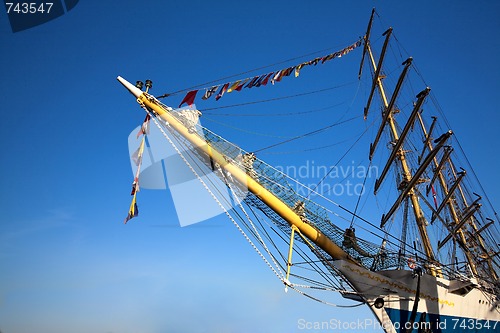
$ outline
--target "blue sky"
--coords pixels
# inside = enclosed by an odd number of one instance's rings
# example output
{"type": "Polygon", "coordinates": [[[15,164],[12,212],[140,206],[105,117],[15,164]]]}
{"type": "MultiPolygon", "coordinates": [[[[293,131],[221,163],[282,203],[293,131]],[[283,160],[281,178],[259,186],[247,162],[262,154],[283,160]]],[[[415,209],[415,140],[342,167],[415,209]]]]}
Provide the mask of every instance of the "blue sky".
{"type": "MultiPolygon", "coordinates": [[[[399,41],[414,58],[419,71],[432,88],[493,203],[500,202],[498,171],[500,149],[497,134],[500,118],[498,100],[500,66],[497,60],[500,4],[494,1],[379,1],[190,1],[140,2],[127,0],[118,2],[82,1],[69,13],[46,24],[13,35],[6,14],[0,14],[1,122],[2,154],[0,168],[4,190],[1,195],[0,240],[0,328],[5,333],[112,332],[296,332],[298,319],[316,320],[372,318],[367,308],[341,309],[321,305],[294,293],[285,294],[282,287],[224,216],[193,227],[180,228],[168,191],[140,191],[140,216],[124,226],[123,221],[129,206],[132,176],[126,138],[144,117],[133,98],[114,80],[118,74],[131,81],[152,79],[154,95],[188,88],[198,84],[328,48],[334,51],[351,43],[364,33],[372,6],[381,16],[377,27],[393,27],[399,41]]],[[[357,73],[341,67],[357,68],[361,51],[356,52],[275,86],[225,96],[219,102],[196,100],[200,109],[286,95],[355,80],[357,73]]],[[[211,119],[260,132],[275,130],[279,135],[292,136],[321,126],[332,120],[318,118],[302,120],[263,119],[217,118],[211,119]]],[[[250,150],[265,146],[269,138],[252,139],[206,120],[204,124],[250,150]]],[[[316,98],[248,108],[244,112],[276,112],[274,108],[296,111],[318,106],[316,98]]],[[[305,162],[295,156],[266,154],[259,156],[277,166],[305,162]]],[[[163,100],[176,107],[183,94],[163,100]]],[[[333,102],[346,102],[344,97],[320,96],[333,102]]],[[[337,303],[349,305],[348,301],[332,296],[337,303]]],[[[231,108],[211,112],[238,112],[231,108]]]]}

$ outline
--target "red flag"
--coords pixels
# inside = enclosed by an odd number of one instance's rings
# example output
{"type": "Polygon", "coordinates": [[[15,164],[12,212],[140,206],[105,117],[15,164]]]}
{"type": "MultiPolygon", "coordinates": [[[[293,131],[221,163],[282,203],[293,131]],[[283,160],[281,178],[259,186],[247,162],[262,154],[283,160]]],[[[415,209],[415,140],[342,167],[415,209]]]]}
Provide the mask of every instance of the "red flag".
{"type": "Polygon", "coordinates": [[[150,117],[149,113],[148,113],[142,125],[141,124],[141,128],[138,132],[136,136],[137,140],[141,135],[143,135],[149,134],[149,123],[150,117]]]}
{"type": "Polygon", "coordinates": [[[246,79],[234,89],[237,91],[241,91],[243,87],[249,80],[249,78],[246,79]]]}
{"type": "Polygon", "coordinates": [[[132,186],[131,195],[133,195],[137,192],[139,191],[139,181],[137,177],[135,177],[132,186]]]}
{"type": "Polygon", "coordinates": [[[268,74],[267,75],[264,80],[263,80],[261,84],[265,86],[266,85],[267,85],[269,78],[275,73],[273,72],[272,72],[268,74]]]}
{"type": "Polygon", "coordinates": [[[437,195],[433,185],[431,186],[432,194],[434,201],[436,209],[438,209],[437,195]]]}
{"type": "Polygon", "coordinates": [[[191,107],[194,102],[196,95],[198,91],[199,90],[192,90],[194,91],[189,91],[186,95],[182,101],[179,105],[179,108],[185,103],[189,105],[191,107]]]}

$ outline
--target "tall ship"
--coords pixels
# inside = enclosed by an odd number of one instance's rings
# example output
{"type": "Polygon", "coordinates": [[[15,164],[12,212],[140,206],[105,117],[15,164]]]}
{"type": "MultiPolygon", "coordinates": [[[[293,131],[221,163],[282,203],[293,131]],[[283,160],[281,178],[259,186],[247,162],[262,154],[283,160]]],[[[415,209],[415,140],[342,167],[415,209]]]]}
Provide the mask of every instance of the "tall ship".
{"type": "MultiPolygon", "coordinates": [[[[292,290],[319,302],[327,303],[324,294],[333,291],[356,304],[367,305],[385,332],[500,332],[500,238],[498,217],[429,87],[424,84],[409,84],[411,75],[420,75],[411,56],[398,59],[391,65],[389,47],[394,42],[392,27],[377,35],[372,30],[375,11],[372,12],[365,34],[361,39],[337,51],[282,69],[187,92],[178,109],[163,103],[165,95],[155,97],[149,92],[153,82],[132,84],[120,76],[118,80],[136,99],[146,116],[143,125],[130,137],[139,143],[130,150],[135,177],[132,187],[132,200],[126,222],[138,214],[137,195],[139,188],[154,188],[156,181],[152,171],[166,171],[170,189],[176,176],[165,160],[168,150],[184,168],[182,175],[188,174],[237,228],[263,261],[282,282],[286,290],[292,290]],[[356,79],[365,81],[366,90],[362,109],[352,108],[347,115],[333,123],[326,119],[318,129],[285,139],[275,145],[300,140],[333,127],[357,122],[361,133],[345,151],[335,150],[331,157],[334,161],[315,185],[304,185],[284,170],[270,165],[261,159],[258,151],[248,151],[201,125],[203,113],[193,104],[198,92],[205,99],[220,99],[225,94],[240,92],[244,89],[274,84],[335,59],[358,55],[360,64],[356,79]],[[362,185],[359,192],[354,186],[349,203],[344,205],[341,195],[322,190],[322,185],[351,148],[363,150],[367,158],[354,166],[362,185]],[[360,147],[358,139],[370,136],[369,145],[360,147]],[[374,216],[373,205],[378,205],[382,213],[374,216]]],[[[203,206],[198,207],[196,195],[185,193],[183,199],[203,215],[203,206]]]]}

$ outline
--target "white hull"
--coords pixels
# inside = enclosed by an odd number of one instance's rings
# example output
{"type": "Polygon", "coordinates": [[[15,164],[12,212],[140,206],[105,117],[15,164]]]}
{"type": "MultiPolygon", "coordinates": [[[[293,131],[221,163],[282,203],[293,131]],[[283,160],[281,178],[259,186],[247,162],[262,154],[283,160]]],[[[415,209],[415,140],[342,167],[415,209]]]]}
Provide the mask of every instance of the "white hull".
{"type": "MultiPolygon", "coordinates": [[[[492,295],[480,290],[472,285],[458,281],[452,281],[423,274],[421,278],[420,291],[420,300],[418,304],[416,322],[413,327],[418,327],[422,312],[426,314],[426,324],[419,324],[424,328],[430,326],[433,332],[500,332],[500,303],[492,301],[492,295]]],[[[373,272],[339,259],[333,263],[366,302],[379,321],[385,332],[390,333],[405,332],[405,325],[411,328],[411,323],[406,324],[414,306],[417,284],[417,278],[413,278],[411,271],[397,270],[373,272]],[[376,298],[383,298],[384,306],[378,310],[374,305],[376,298]]]]}

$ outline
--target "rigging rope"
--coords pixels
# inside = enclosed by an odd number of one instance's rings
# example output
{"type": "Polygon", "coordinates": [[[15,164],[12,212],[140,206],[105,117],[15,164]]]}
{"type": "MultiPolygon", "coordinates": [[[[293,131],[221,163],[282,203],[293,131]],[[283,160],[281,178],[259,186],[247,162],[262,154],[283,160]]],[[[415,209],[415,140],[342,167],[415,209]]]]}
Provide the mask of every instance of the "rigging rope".
{"type": "MultiPolygon", "coordinates": [[[[350,308],[359,306],[363,304],[362,302],[354,305],[338,305],[325,301],[299,290],[298,288],[305,288],[323,290],[337,291],[345,293],[355,293],[353,292],[349,292],[344,289],[303,285],[294,284],[286,280],[280,266],[260,235],[255,225],[241,203],[240,201],[238,205],[244,214],[253,229],[252,233],[263,247],[273,262],[274,267],[257,247],[225,207],[224,205],[195,170],[191,164],[178,148],[174,142],[170,138],[163,129],[161,125],[155,117],[152,117],[156,125],[167,140],[191,171],[197,178],[227,216],[267,265],[281,281],[295,291],[302,295],[314,300],[330,306],[346,308],[350,308]]],[[[230,188],[232,195],[236,197],[236,193],[228,181],[226,185],[230,188]]],[[[241,221],[248,227],[241,216],[237,213],[241,221]]],[[[222,169],[218,166],[219,172],[224,175],[222,169]]],[[[319,268],[315,271],[321,275],[319,268]]],[[[310,242],[308,246],[312,246],[310,242]]],[[[317,252],[317,250],[313,250],[313,252],[317,252]]],[[[148,113],[150,112],[146,109],[148,113]]]]}
{"type": "MultiPolygon", "coordinates": [[[[248,214],[247,213],[240,201],[239,201],[238,205],[241,210],[244,214],[251,226],[255,233],[255,235],[258,240],[268,254],[275,265],[275,266],[279,271],[281,278],[280,278],[283,282],[284,280],[284,275],[280,268],[279,264],[277,263],[275,258],[274,256],[270,251],[260,235],[252,220],[248,214]]],[[[228,182],[226,178],[226,184],[229,188],[234,197],[238,197],[237,196],[234,190],[229,181],[228,182]]],[[[220,166],[218,168],[222,175],[224,175],[224,173],[220,166]]],[[[265,259],[261,254],[261,256],[265,261],[265,259]]]]}
{"type": "MultiPolygon", "coordinates": [[[[497,222],[500,222],[500,220],[496,210],[493,205],[483,187],[477,175],[472,167],[472,165],[458,139],[455,136],[455,140],[466,162],[468,167],[486,199],[496,218],[497,222]]],[[[442,109],[433,93],[431,93],[430,96],[432,101],[436,107],[438,111],[443,118],[445,123],[448,128],[452,128],[451,127],[442,109]]]]}
{"type": "Polygon", "coordinates": [[[229,128],[245,133],[260,136],[272,137],[275,138],[285,139],[293,138],[289,136],[285,136],[273,135],[268,133],[264,133],[246,130],[239,127],[233,126],[223,122],[217,121],[208,117],[204,117],[203,119],[207,119],[209,121],[223,126],[229,128]]]}
{"type": "MultiPolygon", "coordinates": [[[[151,117],[163,135],[169,142],[174,149],[191,171],[197,178],[203,186],[209,193],[214,200],[225,213],[226,215],[231,221],[250,244],[267,265],[281,281],[284,279],[282,271],[279,272],[273,267],[265,257],[248,236],[236,221],[231,215],[228,210],[221,202],[196,171],[170,138],[165,132],[155,117],[151,117]]],[[[275,267],[279,270],[279,266],[275,267]]],[[[147,110],[148,114],[150,112],[147,110]]]]}
{"type": "MultiPolygon", "coordinates": [[[[304,152],[314,151],[328,148],[336,146],[342,144],[346,142],[350,142],[353,137],[351,137],[347,139],[327,145],[318,147],[303,149],[302,150],[288,151],[267,152],[262,153],[264,154],[269,155],[275,155],[294,154],[304,152]]],[[[354,136],[355,137],[357,137],[361,134],[358,134],[354,136]]]]}
{"type": "MultiPolygon", "coordinates": [[[[364,193],[364,190],[366,182],[369,172],[366,172],[365,175],[362,186],[363,191],[360,191],[356,204],[354,211],[355,215],[356,214],[358,209],[362,194],[364,193]]],[[[352,228],[354,224],[355,217],[353,214],[350,226],[350,228],[352,228]]],[[[372,162],[370,159],[370,162],[367,168],[369,171],[372,164],[372,162]]]]}
{"type": "Polygon", "coordinates": [[[293,116],[314,113],[323,111],[340,106],[348,102],[347,100],[342,102],[322,108],[305,111],[292,112],[280,113],[239,113],[226,113],[210,112],[206,112],[206,108],[203,112],[204,115],[221,116],[225,116],[248,117],[267,117],[265,118],[276,116],[293,116]]]}
{"type": "MultiPolygon", "coordinates": [[[[500,222],[499,216],[495,208],[485,190],[476,173],[472,167],[472,165],[465,152],[457,137],[454,137],[455,141],[460,151],[464,158],[468,168],[473,176],[477,184],[481,190],[485,198],[495,217],[497,222],[500,222]]],[[[444,121],[444,124],[450,129],[452,128],[436,97],[434,93],[431,92],[429,96],[436,109],[444,121]]],[[[421,79],[425,86],[429,86],[415,62],[413,62],[412,67],[417,75],[421,79]]],[[[398,47],[403,50],[407,54],[409,54],[404,46],[398,39],[395,34],[393,34],[394,38],[397,43],[398,47]]],[[[381,22],[381,17],[377,14],[381,22]]],[[[493,227],[497,228],[497,224],[493,227]]]]}
{"type": "MultiPolygon", "coordinates": [[[[310,196],[321,184],[331,173],[342,160],[354,147],[367,132],[374,124],[375,122],[375,119],[363,132],[358,138],[351,146],[340,158],[336,163],[336,164],[332,166],[329,170],[315,186],[310,192],[307,197],[308,199],[310,196]]],[[[355,117],[357,118],[361,117],[361,114],[359,117],[355,117]]]]}
{"type": "Polygon", "coordinates": [[[292,98],[309,95],[313,94],[327,91],[344,87],[351,85],[358,81],[353,81],[344,84],[338,85],[331,87],[307,92],[284,96],[268,99],[248,102],[242,103],[215,107],[203,109],[205,111],[221,109],[244,106],[247,105],[257,104],[286,99],[292,98]]]}
{"type": "Polygon", "coordinates": [[[330,306],[341,308],[352,308],[360,306],[366,304],[363,302],[361,302],[357,304],[351,305],[339,305],[335,304],[325,301],[322,300],[306,293],[296,288],[292,285],[290,288],[295,291],[302,295],[320,303],[330,306]]]}
{"type": "MultiPolygon", "coordinates": [[[[309,195],[313,194],[323,199],[332,204],[351,215],[353,215],[360,220],[364,222],[375,229],[381,232],[385,235],[394,239],[395,241],[391,241],[387,240],[388,243],[395,246],[401,241],[396,236],[392,235],[385,230],[381,229],[380,227],[336,202],[311,188],[303,184],[297,180],[288,176],[285,174],[283,174],[284,177],[302,187],[310,192],[309,195]]],[[[337,213],[327,208],[322,206],[324,210],[348,222],[350,221],[337,213]]],[[[282,187],[282,185],[270,178],[265,175],[260,175],[267,181],[273,183],[275,186],[282,187]]],[[[383,237],[365,228],[360,226],[360,228],[368,232],[374,236],[384,240],[385,236],[383,237]]],[[[277,172],[281,172],[272,166],[268,165],[268,167],[277,172]]],[[[305,196],[298,195],[304,199],[308,199],[305,196]]],[[[419,251],[420,254],[425,255],[424,252],[419,251]]],[[[410,246],[409,243],[405,245],[410,246]]],[[[369,125],[372,126],[373,124],[369,125]]]]}
{"type": "MultiPolygon", "coordinates": [[[[210,189],[204,181],[199,176],[194,169],[176,147],[177,153],[182,155],[182,158],[186,164],[190,167],[191,171],[195,174],[205,188],[219,205],[225,212],[228,217],[238,229],[256,251],[279,279],[284,283],[284,279],[279,275],[284,275],[277,272],[279,271],[281,272],[279,264],[274,260],[274,256],[270,254],[276,266],[277,270],[272,266],[270,262],[266,259],[262,253],[251,240],[247,234],[243,230],[236,221],[225,208],[223,204],[219,201],[214,193],[210,189]]],[[[156,125],[167,139],[171,145],[175,145],[161,127],[156,118],[153,117],[156,125]]],[[[329,199],[324,198],[336,205],[340,208],[350,213],[350,214],[354,214],[340,205],[335,203],[329,199]]],[[[357,217],[371,225],[371,226],[376,227],[372,224],[366,220],[360,217],[356,213],[356,217],[357,217]]],[[[239,217],[240,220],[244,223],[243,218],[236,213],[239,217]]],[[[379,236],[368,230],[366,230],[376,236],[379,236]]],[[[260,243],[264,242],[260,236],[260,243]]],[[[321,254],[315,254],[319,257],[321,257],[321,254]]],[[[319,273],[319,269],[315,271],[319,273]]],[[[338,214],[331,212],[338,216],[338,214]]],[[[148,113],[150,112],[145,108],[148,113]]],[[[168,123],[165,124],[169,127],[168,123]]],[[[376,228],[379,230],[381,228],[376,228]]],[[[254,235],[256,234],[252,232],[254,235]]]]}
{"type": "Polygon", "coordinates": [[[290,138],[290,139],[270,145],[268,146],[254,151],[254,153],[260,152],[289,142],[309,136],[314,135],[334,127],[362,117],[362,115],[358,116],[356,116],[343,121],[337,122],[324,127],[304,134],[290,138]]]}
{"type": "Polygon", "coordinates": [[[158,98],[163,98],[167,97],[183,92],[196,89],[205,87],[205,86],[243,75],[253,72],[279,65],[306,57],[332,50],[342,46],[340,45],[338,46],[331,47],[324,49],[299,56],[298,56],[272,64],[263,66],[249,70],[239,73],[217,79],[200,84],[187,88],[176,91],[171,93],[167,93],[157,97],[158,98]]]}

